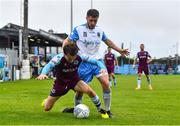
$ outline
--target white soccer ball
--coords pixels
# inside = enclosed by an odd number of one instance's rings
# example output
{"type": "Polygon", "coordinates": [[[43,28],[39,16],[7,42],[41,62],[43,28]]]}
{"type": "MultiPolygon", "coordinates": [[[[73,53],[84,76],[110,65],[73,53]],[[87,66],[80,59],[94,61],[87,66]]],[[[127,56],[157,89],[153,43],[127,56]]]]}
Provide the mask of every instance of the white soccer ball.
{"type": "Polygon", "coordinates": [[[89,116],[90,111],[88,107],[89,106],[87,106],[83,104],[77,104],[79,105],[75,106],[74,111],[74,116],[77,118],[88,118],[89,116]]]}

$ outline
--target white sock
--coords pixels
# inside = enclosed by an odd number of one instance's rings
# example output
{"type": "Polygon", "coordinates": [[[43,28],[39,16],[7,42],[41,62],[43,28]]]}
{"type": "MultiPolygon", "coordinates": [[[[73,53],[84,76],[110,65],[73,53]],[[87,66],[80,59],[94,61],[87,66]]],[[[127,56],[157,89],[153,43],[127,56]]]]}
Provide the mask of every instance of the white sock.
{"type": "Polygon", "coordinates": [[[111,102],[111,91],[110,90],[106,90],[105,92],[104,90],[103,97],[105,105],[105,110],[108,111],[110,110],[111,102]]]}
{"type": "Polygon", "coordinates": [[[138,78],[137,83],[138,88],[141,88],[141,79],[139,79],[138,78]]]}

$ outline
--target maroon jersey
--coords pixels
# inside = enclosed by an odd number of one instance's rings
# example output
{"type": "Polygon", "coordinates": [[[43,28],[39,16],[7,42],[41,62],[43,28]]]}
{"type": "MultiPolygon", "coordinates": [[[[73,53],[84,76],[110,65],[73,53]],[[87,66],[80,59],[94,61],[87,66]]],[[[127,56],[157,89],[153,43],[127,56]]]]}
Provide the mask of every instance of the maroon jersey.
{"type": "Polygon", "coordinates": [[[105,62],[106,66],[114,66],[115,56],[113,53],[108,53],[106,54],[105,55],[105,62]]]}
{"type": "Polygon", "coordinates": [[[139,60],[139,67],[143,67],[148,66],[147,60],[148,62],[148,56],[150,58],[151,57],[147,51],[141,51],[137,53],[137,57],[139,60]]]}
{"type": "Polygon", "coordinates": [[[81,57],[79,56],[77,56],[77,57],[74,61],[70,63],[66,60],[64,56],[63,56],[60,62],[61,63],[57,65],[56,68],[56,80],[64,83],[68,83],[77,78],[79,78],[77,71],[79,66],[82,61],[81,57]]]}

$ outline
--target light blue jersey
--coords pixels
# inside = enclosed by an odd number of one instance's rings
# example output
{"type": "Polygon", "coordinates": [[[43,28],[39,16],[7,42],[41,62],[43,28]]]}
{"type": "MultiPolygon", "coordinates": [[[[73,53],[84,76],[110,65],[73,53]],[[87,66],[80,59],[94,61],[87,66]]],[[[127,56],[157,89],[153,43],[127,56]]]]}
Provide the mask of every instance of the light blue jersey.
{"type": "MultiPolygon", "coordinates": [[[[83,24],[85,25],[82,25],[75,27],[72,33],[71,33],[69,37],[70,41],[76,42],[77,45],[79,49],[79,54],[82,55],[87,56],[91,58],[94,58],[98,60],[102,63],[104,64],[102,54],[102,52],[100,52],[99,48],[102,42],[102,41],[106,42],[108,38],[106,36],[104,32],[101,28],[97,26],[93,29],[89,29],[87,24],[83,24]]],[[[78,71],[80,78],[86,82],[86,83],[90,82],[93,78],[94,74],[97,77],[101,76],[100,75],[100,68],[96,65],[85,62],[82,62],[79,67],[78,71]]],[[[105,65],[104,66],[105,68],[105,65]]]]}
{"type": "MultiPolygon", "coordinates": [[[[50,61],[43,69],[41,73],[42,74],[48,74],[54,67],[58,65],[62,62],[61,60],[64,56],[64,54],[62,53],[59,54],[53,57],[50,61]]],[[[100,61],[93,58],[90,58],[86,56],[81,56],[83,55],[79,56],[80,58],[80,60],[77,60],[77,59],[73,61],[73,65],[74,63],[75,67],[79,67],[78,63],[79,64],[81,62],[83,62],[90,63],[90,64],[98,66],[99,69],[106,69],[103,63],[100,61]]],[[[70,66],[66,66],[66,68],[62,68],[62,70],[66,71],[70,71],[68,69],[69,67],[72,71],[72,68],[70,66]],[[65,69],[67,70],[64,70],[65,69]]],[[[71,62],[70,64],[72,64],[71,62]]]]}
{"type": "Polygon", "coordinates": [[[72,33],[70,34],[69,39],[74,42],[76,42],[77,45],[79,49],[79,54],[82,54],[91,58],[100,59],[102,59],[103,58],[101,54],[103,52],[100,52],[99,48],[103,40],[104,42],[108,39],[107,38],[105,34],[101,29],[101,28],[96,26],[94,29],[89,29],[87,25],[88,24],[83,24],[85,25],[82,25],[75,27],[72,33]]]}

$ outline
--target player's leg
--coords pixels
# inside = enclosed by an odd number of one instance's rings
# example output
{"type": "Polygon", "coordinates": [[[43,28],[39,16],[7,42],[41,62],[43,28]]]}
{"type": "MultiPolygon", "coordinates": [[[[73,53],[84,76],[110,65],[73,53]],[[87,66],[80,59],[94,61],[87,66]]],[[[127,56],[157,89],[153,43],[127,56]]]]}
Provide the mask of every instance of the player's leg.
{"type": "MultiPolygon", "coordinates": [[[[92,68],[92,64],[91,64],[84,62],[82,63],[81,63],[78,69],[78,72],[79,76],[81,79],[82,80],[87,84],[88,83],[93,79],[92,68]]],[[[84,93],[80,92],[77,91],[75,96],[74,101],[75,106],[80,103],[82,103],[82,100],[83,94],[84,93]]]]}
{"type": "Polygon", "coordinates": [[[78,91],[77,90],[75,96],[74,100],[75,98],[74,105],[74,106],[78,106],[77,105],[82,103],[83,93],[78,91]]]}
{"type": "Polygon", "coordinates": [[[138,67],[138,71],[137,84],[136,90],[142,89],[141,88],[141,80],[142,72],[142,68],[140,67],[138,67]]]}
{"type": "Polygon", "coordinates": [[[110,66],[106,66],[109,77],[109,85],[111,88],[112,84],[112,80],[111,71],[111,67],[110,66]]]}
{"type": "Polygon", "coordinates": [[[111,88],[112,84],[111,74],[107,74],[109,75],[109,85],[111,88]]]}
{"type": "Polygon", "coordinates": [[[101,113],[103,118],[108,118],[109,117],[106,112],[106,111],[101,108],[101,103],[99,98],[93,89],[84,82],[85,81],[80,80],[74,88],[74,90],[80,92],[85,93],[89,96],[99,112],[101,113]]]}
{"type": "Polygon", "coordinates": [[[43,106],[45,111],[47,111],[51,110],[51,109],[55,103],[59,98],[59,96],[55,97],[51,96],[49,96],[43,101],[42,106],[43,106]]]}
{"type": "MultiPolygon", "coordinates": [[[[86,62],[82,62],[79,67],[78,70],[79,77],[85,82],[86,82],[86,84],[90,82],[93,78],[92,69],[92,64],[86,62]]],[[[77,91],[75,96],[74,97],[74,106],[76,106],[78,104],[82,103],[83,94],[84,93],[80,92],[77,91]]],[[[64,112],[67,113],[73,113],[74,107],[70,107],[72,108],[66,108],[62,111],[64,112]]]]}
{"type": "Polygon", "coordinates": [[[141,78],[142,74],[140,73],[138,73],[137,81],[137,85],[136,89],[139,90],[137,89],[141,89],[141,78]]]}
{"type": "Polygon", "coordinates": [[[111,116],[112,118],[112,114],[110,110],[111,104],[111,92],[109,84],[109,78],[108,73],[102,75],[100,72],[100,68],[96,66],[94,66],[93,69],[93,73],[97,78],[101,84],[103,91],[103,97],[105,106],[105,110],[106,110],[110,118],[111,116]]]}
{"type": "Polygon", "coordinates": [[[153,88],[152,87],[151,80],[149,74],[149,70],[147,66],[144,70],[144,72],[146,76],[148,84],[149,89],[152,90],[153,88]]]}
{"type": "Polygon", "coordinates": [[[116,79],[113,71],[111,74],[111,75],[113,79],[114,83],[115,88],[116,86],[116,79]]]}
{"type": "Polygon", "coordinates": [[[103,97],[105,106],[105,110],[106,110],[110,118],[112,117],[112,114],[110,110],[111,106],[111,91],[109,85],[109,81],[107,73],[106,75],[100,76],[98,78],[99,82],[100,82],[103,89],[103,97]]]}

